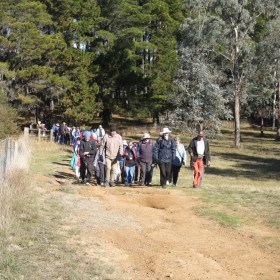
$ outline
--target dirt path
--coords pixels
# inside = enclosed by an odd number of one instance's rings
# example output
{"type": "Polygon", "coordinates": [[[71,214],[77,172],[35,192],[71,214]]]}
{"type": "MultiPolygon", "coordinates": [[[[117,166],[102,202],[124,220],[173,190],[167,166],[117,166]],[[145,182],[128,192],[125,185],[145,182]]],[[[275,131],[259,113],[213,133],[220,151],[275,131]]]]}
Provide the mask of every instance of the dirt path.
{"type": "MultiPolygon", "coordinates": [[[[68,242],[74,245],[86,247],[86,253],[90,259],[98,259],[112,267],[112,279],[130,279],[134,280],[155,279],[197,280],[212,279],[234,280],[238,279],[255,280],[273,280],[280,279],[280,256],[275,253],[270,252],[262,246],[262,233],[260,229],[244,228],[232,229],[222,227],[214,222],[202,218],[194,214],[192,207],[201,204],[198,200],[188,196],[181,190],[150,188],[129,188],[119,187],[111,188],[75,186],[69,184],[69,180],[49,178],[44,187],[51,192],[56,192],[62,202],[68,209],[69,216],[61,230],[69,236],[68,242]],[[74,189],[74,193],[60,192],[61,187],[74,189]]],[[[71,171],[65,167],[62,171],[66,173],[71,171]]],[[[92,279],[102,279],[97,277],[92,279]]]]}

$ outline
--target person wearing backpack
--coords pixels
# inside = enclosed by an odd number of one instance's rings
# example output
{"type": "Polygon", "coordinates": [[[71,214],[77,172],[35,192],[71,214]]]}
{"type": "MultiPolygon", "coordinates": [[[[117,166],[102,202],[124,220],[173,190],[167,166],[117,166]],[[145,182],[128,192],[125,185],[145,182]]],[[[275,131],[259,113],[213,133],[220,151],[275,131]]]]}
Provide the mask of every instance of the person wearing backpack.
{"type": "Polygon", "coordinates": [[[169,186],[169,181],[171,170],[171,163],[173,159],[174,161],[176,154],[176,146],[174,141],[171,137],[170,135],[171,131],[166,127],[165,127],[160,134],[162,135],[157,139],[157,140],[154,146],[153,151],[153,155],[154,161],[158,164],[160,171],[160,184],[164,189],[168,184],[169,186]]]}
{"type": "Polygon", "coordinates": [[[90,131],[86,131],[80,145],[79,153],[81,161],[80,173],[82,181],[82,183],[85,183],[85,178],[87,178],[87,180],[86,184],[89,185],[91,184],[91,180],[93,171],[94,161],[97,150],[97,145],[95,141],[90,138],[91,137],[91,133],[90,131]]]}

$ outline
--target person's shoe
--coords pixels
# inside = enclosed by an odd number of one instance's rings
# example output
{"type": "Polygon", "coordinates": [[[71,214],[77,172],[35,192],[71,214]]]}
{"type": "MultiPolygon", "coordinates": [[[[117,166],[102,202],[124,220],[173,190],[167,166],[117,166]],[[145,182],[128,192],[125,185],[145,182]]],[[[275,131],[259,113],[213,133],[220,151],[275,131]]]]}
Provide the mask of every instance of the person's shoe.
{"type": "Polygon", "coordinates": [[[193,184],[193,188],[198,188],[198,185],[197,184],[193,184]]]}
{"type": "Polygon", "coordinates": [[[163,187],[165,190],[166,186],[167,185],[162,185],[162,189],[163,187]]]}
{"type": "Polygon", "coordinates": [[[90,182],[86,182],[86,185],[89,186],[91,185],[90,182]]]}
{"type": "Polygon", "coordinates": [[[85,184],[85,180],[81,180],[80,184],[81,182],[81,184],[85,184]]]}
{"type": "Polygon", "coordinates": [[[110,185],[108,181],[107,180],[104,184],[105,187],[109,187],[110,185]]]}
{"type": "Polygon", "coordinates": [[[176,184],[172,184],[172,187],[176,187],[176,184]]]}
{"type": "Polygon", "coordinates": [[[115,182],[110,182],[109,185],[111,187],[115,187],[116,186],[115,182]]]}
{"type": "Polygon", "coordinates": [[[105,184],[103,182],[100,184],[103,188],[105,184]]]}
{"type": "Polygon", "coordinates": [[[167,179],[166,184],[167,186],[170,185],[169,181],[167,179]]]}

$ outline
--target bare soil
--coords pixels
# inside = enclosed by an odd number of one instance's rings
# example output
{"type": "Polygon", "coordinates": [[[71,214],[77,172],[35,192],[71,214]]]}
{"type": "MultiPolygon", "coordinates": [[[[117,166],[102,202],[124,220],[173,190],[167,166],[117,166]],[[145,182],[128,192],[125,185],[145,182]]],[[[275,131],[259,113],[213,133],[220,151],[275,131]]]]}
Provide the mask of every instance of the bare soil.
{"type": "Polygon", "coordinates": [[[192,207],[202,204],[199,200],[186,194],[182,189],[162,189],[157,187],[133,188],[127,188],[120,186],[112,188],[106,188],[98,186],[87,187],[73,184],[74,180],[70,178],[73,174],[67,166],[60,168],[59,172],[70,176],[63,178],[37,176],[46,192],[57,196],[66,209],[68,214],[60,230],[67,238],[68,243],[80,249],[79,254],[84,255],[91,261],[98,260],[112,268],[109,278],[96,277],[92,279],[129,279],[136,280],[153,279],[200,280],[211,279],[234,280],[238,279],[255,280],[269,280],[280,279],[280,256],[277,252],[264,245],[265,228],[240,227],[235,229],[223,227],[213,221],[208,220],[195,214],[192,207]]]}

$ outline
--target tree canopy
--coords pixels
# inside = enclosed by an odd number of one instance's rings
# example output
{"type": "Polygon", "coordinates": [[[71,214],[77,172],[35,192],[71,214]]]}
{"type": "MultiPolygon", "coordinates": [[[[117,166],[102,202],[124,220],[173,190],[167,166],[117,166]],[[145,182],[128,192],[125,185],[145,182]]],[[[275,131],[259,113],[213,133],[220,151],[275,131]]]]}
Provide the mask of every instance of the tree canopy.
{"type": "Polygon", "coordinates": [[[220,130],[222,119],[231,119],[235,120],[235,146],[240,147],[240,122],[242,118],[268,119],[277,125],[277,135],[280,139],[279,108],[280,104],[279,51],[280,42],[278,39],[279,13],[280,4],[275,0],[262,1],[258,0],[117,0],[110,1],[74,0],[20,0],[14,1],[9,0],[0,2],[0,62],[1,90],[8,103],[18,111],[18,117],[29,122],[43,119],[50,124],[60,120],[64,120],[74,125],[91,122],[95,116],[102,115],[104,125],[109,124],[111,112],[136,117],[151,117],[158,122],[160,114],[171,111],[170,126],[192,132],[199,128],[208,130],[209,134],[216,135],[220,130]]]}

